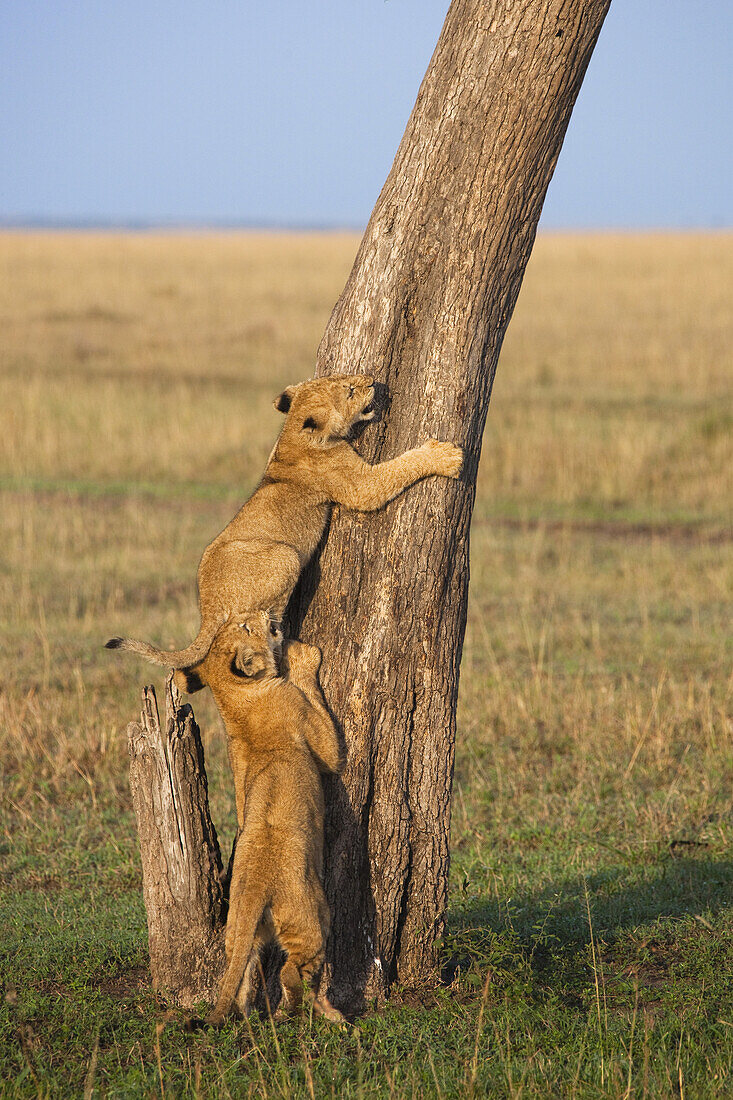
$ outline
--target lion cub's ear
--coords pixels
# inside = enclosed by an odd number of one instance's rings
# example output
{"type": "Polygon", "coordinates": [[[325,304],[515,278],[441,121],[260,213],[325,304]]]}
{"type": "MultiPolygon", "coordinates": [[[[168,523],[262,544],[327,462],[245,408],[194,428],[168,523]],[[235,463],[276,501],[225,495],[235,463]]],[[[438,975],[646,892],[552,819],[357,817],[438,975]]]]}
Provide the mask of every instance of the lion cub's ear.
{"type": "Polygon", "coordinates": [[[283,413],[287,413],[290,408],[297,386],[288,386],[275,400],[273,404],[275,409],[283,413]]]}
{"type": "Polygon", "coordinates": [[[258,653],[247,645],[237,646],[233,653],[230,664],[231,671],[238,677],[251,678],[266,670],[267,663],[262,653],[258,653]]]}

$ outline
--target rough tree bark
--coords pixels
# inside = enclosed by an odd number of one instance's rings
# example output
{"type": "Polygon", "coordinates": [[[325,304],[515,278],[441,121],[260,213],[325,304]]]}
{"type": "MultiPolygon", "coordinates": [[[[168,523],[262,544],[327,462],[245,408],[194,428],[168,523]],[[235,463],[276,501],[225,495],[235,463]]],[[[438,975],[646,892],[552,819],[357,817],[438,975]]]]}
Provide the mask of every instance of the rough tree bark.
{"type": "Polygon", "coordinates": [[[168,1000],[190,1009],[201,1001],[214,1002],[224,961],[223,929],[225,908],[222,885],[222,864],[216,832],[209,813],[207,785],[200,734],[190,706],[182,703],[170,676],[166,684],[166,724],[161,727],[154,688],[144,688],[141,722],[128,725],[131,788],[141,848],[144,898],[147,914],[150,958],[153,987],[168,1000]]]}
{"type": "Polygon", "coordinates": [[[363,517],[334,514],[324,551],[297,592],[290,620],[305,638],[324,650],[322,682],[330,706],[343,727],[349,755],[343,780],[329,784],[327,838],[327,890],[333,916],[329,955],[330,996],[341,1007],[356,1009],[364,997],[382,996],[394,980],[410,984],[432,979],[447,904],[448,842],[458,679],[467,605],[469,528],[481,440],[498,356],[534,240],[539,216],[575,100],[610,0],[453,0],[391,171],[372,214],[348,282],[332,314],[318,353],[317,374],[366,372],[388,387],[389,403],[382,423],[366,432],[361,450],[372,461],[393,456],[431,436],[461,443],[470,455],[461,484],[435,478],[412,489],[381,513],[363,517]]]}

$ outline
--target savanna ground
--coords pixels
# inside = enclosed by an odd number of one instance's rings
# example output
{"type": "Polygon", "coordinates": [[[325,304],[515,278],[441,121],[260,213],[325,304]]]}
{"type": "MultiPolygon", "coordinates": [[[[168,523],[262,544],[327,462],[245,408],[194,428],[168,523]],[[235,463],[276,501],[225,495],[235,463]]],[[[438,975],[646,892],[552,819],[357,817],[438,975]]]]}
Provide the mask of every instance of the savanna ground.
{"type": "MultiPolygon", "coordinates": [[[[194,576],[199,553],[255,485],[281,421],[270,405],[280,386],[310,375],[317,343],[356,249],[355,237],[334,235],[86,235],[8,233],[0,236],[0,483],[4,536],[0,550],[2,766],[0,1063],[3,1096],[720,1096],[733,1094],[733,741],[728,623],[731,570],[731,383],[733,240],[730,236],[549,236],[539,239],[504,347],[487,426],[472,537],[471,605],[463,666],[454,798],[450,924],[444,947],[446,984],[434,992],[401,991],[346,1035],[312,1019],[273,1028],[259,1019],[192,1034],[165,1026],[148,984],[139,858],[127,782],[126,722],[135,716],[149,667],[101,648],[112,632],[183,645],[196,631],[194,576]]],[[[197,695],[215,817],[228,849],[234,818],[222,732],[211,701],[197,695]]]]}

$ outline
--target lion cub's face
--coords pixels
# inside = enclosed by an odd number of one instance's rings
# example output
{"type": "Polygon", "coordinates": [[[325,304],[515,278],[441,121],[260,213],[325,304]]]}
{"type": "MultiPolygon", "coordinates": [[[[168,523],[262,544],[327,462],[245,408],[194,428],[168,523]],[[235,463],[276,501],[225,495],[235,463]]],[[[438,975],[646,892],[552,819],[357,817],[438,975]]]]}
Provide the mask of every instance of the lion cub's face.
{"type": "Polygon", "coordinates": [[[275,401],[275,408],[287,414],[289,426],[315,440],[323,442],[348,438],[355,426],[371,419],[375,416],[373,379],[368,376],[358,375],[354,376],[331,376],[307,381],[295,386],[288,387],[275,401]]]}
{"type": "Polygon", "coordinates": [[[279,624],[272,622],[267,612],[259,611],[240,616],[235,616],[220,628],[215,636],[207,656],[195,670],[195,674],[202,684],[208,684],[216,694],[217,689],[230,693],[237,690],[237,684],[246,685],[274,678],[280,675],[279,667],[282,651],[282,634],[279,624]]]}
{"type": "Polygon", "coordinates": [[[259,611],[235,617],[221,628],[215,637],[207,659],[219,665],[225,665],[234,676],[245,679],[264,679],[278,676],[282,645],[282,633],[278,624],[272,622],[267,612],[259,611]]]}

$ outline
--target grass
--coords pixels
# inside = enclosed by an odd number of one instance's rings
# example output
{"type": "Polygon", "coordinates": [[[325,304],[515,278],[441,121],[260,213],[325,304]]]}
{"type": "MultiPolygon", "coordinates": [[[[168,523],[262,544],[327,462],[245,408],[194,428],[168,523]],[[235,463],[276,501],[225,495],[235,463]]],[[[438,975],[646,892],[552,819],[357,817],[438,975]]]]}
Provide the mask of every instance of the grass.
{"type": "MultiPolygon", "coordinates": [[[[183,643],[197,626],[193,582],[198,555],[255,484],[280,422],[270,403],[280,387],[309,374],[328,313],[346,277],[358,241],[339,235],[124,235],[0,234],[0,487],[5,535],[0,552],[0,618],[3,662],[0,757],[0,1075],[2,1096],[719,1097],[733,1089],[733,741],[730,650],[732,405],[730,371],[733,241],[729,235],[540,237],[502,354],[485,439],[472,536],[471,602],[463,666],[453,810],[450,921],[444,947],[444,984],[435,990],[402,990],[345,1036],[312,1019],[273,1028],[262,1019],[189,1035],[167,1020],[149,990],[138,852],[127,785],[126,722],[135,715],[145,670],[100,648],[109,633],[132,633],[164,644],[183,643]]],[[[234,818],[223,738],[211,700],[198,698],[214,815],[227,849],[234,818]]]]}

